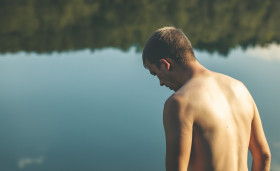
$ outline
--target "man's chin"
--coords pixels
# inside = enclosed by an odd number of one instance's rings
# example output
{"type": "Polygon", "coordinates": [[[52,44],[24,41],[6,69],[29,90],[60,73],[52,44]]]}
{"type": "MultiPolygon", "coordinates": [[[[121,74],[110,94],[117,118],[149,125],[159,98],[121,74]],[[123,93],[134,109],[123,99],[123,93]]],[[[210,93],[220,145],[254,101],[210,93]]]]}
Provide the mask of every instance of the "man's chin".
{"type": "Polygon", "coordinates": [[[175,92],[178,91],[176,89],[169,87],[168,86],[169,89],[175,92]]]}
{"type": "Polygon", "coordinates": [[[168,87],[170,86],[165,86],[171,90],[175,91],[175,92],[180,88],[175,88],[172,86],[168,87]]]}
{"type": "Polygon", "coordinates": [[[173,90],[175,92],[181,88],[182,87],[177,87],[179,88],[170,88],[170,90],[173,90]]]}

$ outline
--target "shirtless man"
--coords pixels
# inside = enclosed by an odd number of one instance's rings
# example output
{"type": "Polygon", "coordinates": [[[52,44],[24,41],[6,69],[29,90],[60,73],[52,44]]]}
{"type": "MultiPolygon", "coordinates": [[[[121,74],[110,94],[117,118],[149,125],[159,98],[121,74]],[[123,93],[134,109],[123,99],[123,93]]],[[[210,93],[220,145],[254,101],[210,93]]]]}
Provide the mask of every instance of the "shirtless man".
{"type": "Polygon", "coordinates": [[[188,170],[201,171],[248,171],[247,162],[248,146],[253,157],[252,170],[256,171],[263,170],[270,170],[271,154],[262,126],[261,120],[255,103],[247,88],[239,81],[225,75],[211,71],[202,66],[196,59],[189,40],[182,31],[173,27],[165,27],[156,31],[149,39],[143,51],[143,64],[149,70],[151,74],[158,77],[161,86],[165,86],[176,92],[166,100],[164,107],[163,117],[166,139],[166,171],[184,171],[188,170]]]}

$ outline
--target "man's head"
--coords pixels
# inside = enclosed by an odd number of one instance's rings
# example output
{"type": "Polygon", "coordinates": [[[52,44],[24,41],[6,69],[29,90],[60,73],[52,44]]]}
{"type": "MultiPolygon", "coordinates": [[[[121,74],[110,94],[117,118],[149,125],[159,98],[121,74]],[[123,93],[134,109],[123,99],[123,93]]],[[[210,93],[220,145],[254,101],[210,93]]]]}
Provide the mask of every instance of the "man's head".
{"type": "Polygon", "coordinates": [[[147,42],[144,48],[142,57],[144,66],[146,69],[146,61],[148,61],[152,64],[157,65],[155,66],[160,67],[160,59],[164,59],[169,58],[171,59],[178,64],[182,65],[186,65],[188,62],[196,60],[191,44],[189,40],[182,31],[173,27],[163,27],[154,32],[147,42]]]}
{"type": "Polygon", "coordinates": [[[160,82],[160,85],[163,86],[164,85],[175,91],[180,88],[182,84],[178,74],[181,68],[188,68],[188,66],[191,62],[196,61],[192,47],[190,42],[181,30],[177,29],[173,27],[163,27],[165,28],[158,29],[149,39],[144,48],[142,57],[143,59],[143,63],[145,68],[149,69],[150,73],[157,76],[160,82]]]}

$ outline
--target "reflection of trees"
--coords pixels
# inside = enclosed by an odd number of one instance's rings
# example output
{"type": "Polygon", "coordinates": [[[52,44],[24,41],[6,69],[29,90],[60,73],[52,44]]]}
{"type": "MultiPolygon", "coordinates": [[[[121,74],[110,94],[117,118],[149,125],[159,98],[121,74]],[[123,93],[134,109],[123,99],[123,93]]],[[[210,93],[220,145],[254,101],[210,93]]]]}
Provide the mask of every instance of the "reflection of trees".
{"type": "Polygon", "coordinates": [[[245,48],[248,46],[257,44],[262,45],[273,42],[280,43],[280,22],[278,22],[280,15],[280,1],[276,0],[269,0],[265,1],[259,0],[250,1],[234,0],[222,1],[224,0],[192,0],[188,1],[180,0],[143,0],[139,1],[111,0],[46,0],[42,1],[32,0],[10,1],[12,0],[0,0],[0,52],[17,51],[21,50],[41,52],[60,51],[75,49],[92,48],[92,49],[110,46],[126,49],[134,44],[138,44],[141,48],[150,34],[157,28],[167,25],[173,25],[181,28],[190,38],[194,47],[200,49],[205,49],[211,52],[216,51],[225,54],[232,48],[239,45],[245,48]]]}

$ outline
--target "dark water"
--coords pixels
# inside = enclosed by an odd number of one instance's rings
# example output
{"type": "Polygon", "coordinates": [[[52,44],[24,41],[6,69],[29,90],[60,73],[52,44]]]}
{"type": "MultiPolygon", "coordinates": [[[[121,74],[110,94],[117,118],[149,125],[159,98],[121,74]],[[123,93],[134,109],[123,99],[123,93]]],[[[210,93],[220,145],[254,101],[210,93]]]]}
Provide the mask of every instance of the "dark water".
{"type": "Polygon", "coordinates": [[[137,2],[72,0],[64,1],[36,1],[28,0],[16,1],[0,0],[0,151],[0,169],[5,171],[24,170],[36,171],[41,170],[51,170],[138,171],[159,171],[164,170],[165,141],[162,120],[163,103],[173,93],[166,88],[160,87],[157,79],[149,75],[142,65],[141,56],[141,49],[149,35],[156,29],[164,25],[174,25],[181,28],[190,37],[198,60],[210,70],[226,74],[242,81],[250,91],[256,102],[262,119],[263,125],[272,153],[272,170],[276,171],[280,170],[280,138],[279,134],[280,108],[278,104],[280,100],[280,61],[279,30],[279,0],[246,2],[234,1],[180,1],[141,1],[137,2]]]}
{"type": "Polygon", "coordinates": [[[249,0],[245,1],[241,0],[207,0],[203,1],[199,0],[146,0],[136,1],[114,0],[43,0],[39,1],[33,0],[0,0],[0,53],[15,52],[22,50],[30,52],[38,52],[42,53],[56,51],[75,50],[87,48],[93,49],[107,47],[116,47],[125,50],[129,49],[132,44],[136,45],[140,50],[146,42],[147,38],[154,30],[167,25],[173,25],[182,29],[189,37],[194,47],[198,49],[205,50],[210,52],[217,51],[223,54],[227,54],[231,48],[239,46],[245,48],[249,46],[264,45],[274,42],[280,43],[280,22],[278,21],[280,17],[280,1],[276,0],[262,1],[264,0],[249,0]]]}

